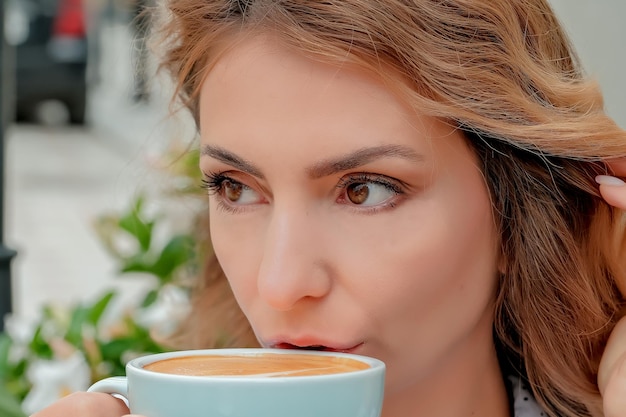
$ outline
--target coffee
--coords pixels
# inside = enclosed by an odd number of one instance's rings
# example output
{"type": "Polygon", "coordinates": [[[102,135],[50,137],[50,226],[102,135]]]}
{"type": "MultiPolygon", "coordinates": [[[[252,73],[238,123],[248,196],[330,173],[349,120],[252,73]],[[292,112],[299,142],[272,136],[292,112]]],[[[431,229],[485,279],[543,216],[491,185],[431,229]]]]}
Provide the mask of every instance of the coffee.
{"type": "Polygon", "coordinates": [[[264,353],[256,355],[211,355],[187,356],[165,359],[145,365],[143,369],[161,373],[194,376],[244,376],[267,377],[302,376],[332,374],[359,371],[370,368],[369,364],[354,359],[337,356],[318,356],[310,354],[289,354],[264,353]]]}

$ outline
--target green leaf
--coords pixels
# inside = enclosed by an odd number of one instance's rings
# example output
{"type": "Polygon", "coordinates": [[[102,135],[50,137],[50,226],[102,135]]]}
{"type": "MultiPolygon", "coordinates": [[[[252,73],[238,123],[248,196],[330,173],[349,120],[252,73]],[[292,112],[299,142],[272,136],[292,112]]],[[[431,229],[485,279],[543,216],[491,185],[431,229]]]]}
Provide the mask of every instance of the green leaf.
{"type": "Polygon", "coordinates": [[[25,358],[19,361],[12,367],[11,372],[11,377],[14,378],[20,378],[26,375],[26,371],[29,365],[28,360],[25,358]]]}
{"type": "Polygon", "coordinates": [[[10,350],[12,345],[12,341],[10,337],[5,333],[0,333],[0,379],[7,375],[9,368],[9,358],[10,350]]]}
{"type": "Polygon", "coordinates": [[[123,338],[119,338],[103,344],[100,347],[102,356],[104,360],[119,360],[125,352],[129,351],[133,351],[137,350],[138,341],[134,338],[128,337],[123,338]]]}
{"type": "Polygon", "coordinates": [[[116,294],[115,290],[107,293],[90,308],[87,317],[87,321],[94,326],[97,326],[104,312],[108,306],[110,302],[116,294]]]}
{"type": "Polygon", "coordinates": [[[153,267],[153,274],[159,278],[162,284],[171,281],[172,275],[176,268],[187,263],[194,258],[194,240],[189,236],[183,235],[173,237],[163,249],[153,267]]]}
{"type": "Polygon", "coordinates": [[[72,313],[72,315],[69,327],[65,335],[65,339],[69,342],[74,346],[78,348],[82,347],[83,337],[83,330],[84,326],[88,319],[89,313],[89,309],[82,306],[78,306],[72,313]]]}
{"type": "Polygon", "coordinates": [[[154,289],[148,292],[144,298],[140,305],[143,308],[149,307],[151,305],[157,300],[158,296],[158,290],[154,289]]]}
{"type": "Polygon", "coordinates": [[[152,237],[152,233],[154,225],[154,222],[147,222],[142,219],[142,213],[143,199],[142,197],[138,197],[133,208],[130,212],[121,217],[119,221],[119,226],[124,230],[131,234],[138,242],[142,251],[147,252],[150,248],[152,237]]]}
{"type": "Polygon", "coordinates": [[[142,272],[146,273],[153,274],[153,265],[154,261],[150,260],[147,256],[143,254],[139,254],[123,260],[123,263],[120,269],[120,273],[137,272],[142,272]]]}
{"type": "Polygon", "coordinates": [[[31,341],[29,347],[35,355],[44,359],[52,359],[53,355],[53,351],[47,341],[43,338],[42,333],[42,325],[40,324],[37,328],[31,341]]]}
{"type": "Polygon", "coordinates": [[[24,373],[20,374],[22,375],[16,376],[12,376],[5,381],[6,385],[5,386],[6,390],[16,399],[20,402],[23,401],[32,388],[32,385],[24,373]]]}
{"type": "Polygon", "coordinates": [[[5,417],[26,417],[26,415],[21,409],[19,401],[10,393],[9,393],[4,384],[0,384],[0,416],[5,417]]]}

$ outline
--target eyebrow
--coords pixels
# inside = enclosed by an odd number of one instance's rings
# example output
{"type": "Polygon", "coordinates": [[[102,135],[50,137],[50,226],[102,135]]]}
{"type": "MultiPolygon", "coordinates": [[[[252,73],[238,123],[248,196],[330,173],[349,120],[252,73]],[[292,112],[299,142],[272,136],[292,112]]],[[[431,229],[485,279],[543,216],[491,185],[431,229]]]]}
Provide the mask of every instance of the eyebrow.
{"type": "Polygon", "coordinates": [[[313,179],[320,178],[356,168],[378,159],[387,158],[399,158],[406,159],[413,162],[419,162],[424,160],[424,157],[418,154],[411,148],[404,146],[391,144],[372,147],[362,148],[344,155],[334,158],[323,160],[315,164],[306,170],[308,174],[313,179]]]}
{"type": "MultiPolygon", "coordinates": [[[[364,148],[359,149],[338,157],[323,160],[314,164],[305,170],[311,179],[316,179],[335,174],[359,167],[378,159],[387,158],[400,158],[415,162],[421,162],[425,158],[409,147],[391,144],[364,148]]],[[[261,170],[251,162],[235,154],[220,147],[211,145],[202,145],[201,150],[201,155],[206,155],[214,158],[244,172],[262,179],[265,178],[261,170]]]]}
{"type": "Polygon", "coordinates": [[[233,153],[217,146],[203,145],[201,148],[201,155],[209,156],[240,170],[261,179],[265,178],[260,169],[250,162],[245,159],[240,157],[233,153]]]}

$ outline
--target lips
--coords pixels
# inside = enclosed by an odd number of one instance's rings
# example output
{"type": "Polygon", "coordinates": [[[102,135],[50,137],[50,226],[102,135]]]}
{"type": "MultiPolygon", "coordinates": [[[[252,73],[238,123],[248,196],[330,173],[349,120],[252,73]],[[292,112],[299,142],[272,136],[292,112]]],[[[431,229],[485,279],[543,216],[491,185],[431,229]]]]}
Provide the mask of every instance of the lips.
{"type": "Polygon", "coordinates": [[[364,344],[360,343],[354,345],[346,346],[332,345],[328,345],[316,343],[296,343],[286,342],[282,342],[274,343],[269,344],[269,347],[280,349],[290,349],[305,350],[318,351],[331,352],[352,353],[361,346],[364,344]]]}

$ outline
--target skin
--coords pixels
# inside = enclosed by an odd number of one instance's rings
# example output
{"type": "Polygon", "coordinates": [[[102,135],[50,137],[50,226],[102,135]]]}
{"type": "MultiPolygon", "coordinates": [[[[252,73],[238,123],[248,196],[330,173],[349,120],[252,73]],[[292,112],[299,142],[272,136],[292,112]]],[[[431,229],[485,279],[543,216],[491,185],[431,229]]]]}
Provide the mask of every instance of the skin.
{"type": "MultiPolygon", "coordinates": [[[[600,191],[604,199],[611,205],[622,208],[626,208],[626,182],[618,185],[600,185],[600,191]]],[[[618,176],[623,178],[626,177],[626,158],[622,159],[614,160],[607,163],[613,172],[618,176]]]]}
{"type": "MultiPolygon", "coordinates": [[[[223,56],[207,77],[201,93],[200,122],[203,152],[200,169],[213,177],[210,219],[214,249],[240,303],[262,345],[288,347],[318,345],[378,357],[389,364],[384,417],[410,414],[436,416],[455,415],[508,416],[508,405],[491,338],[491,311],[497,266],[497,243],[487,191],[473,155],[459,134],[440,121],[410,112],[376,80],[355,69],[333,67],[314,62],[260,38],[245,41],[223,56]],[[355,162],[354,151],[384,147],[388,153],[355,162]],[[364,201],[357,185],[370,192],[364,201]]],[[[626,407],[626,319],[613,332],[600,368],[599,386],[604,394],[606,417],[617,417],[626,407]]],[[[122,402],[106,395],[81,393],[65,398],[35,417],[79,416],[116,417],[128,412],[122,402]]],[[[601,194],[610,203],[626,209],[626,186],[600,185],[601,194]]],[[[611,162],[616,175],[626,176],[626,161],[611,162]]]]}
{"type": "Polygon", "coordinates": [[[374,356],[386,362],[388,369],[384,416],[399,416],[410,410],[417,415],[463,415],[502,416],[508,413],[507,399],[491,336],[497,257],[497,241],[488,192],[473,154],[460,132],[433,118],[414,114],[381,84],[361,71],[316,63],[263,38],[244,41],[219,61],[205,80],[201,93],[202,171],[224,175],[231,183],[214,188],[210,202],[211,236],[214,249],[240,305],[263,347],[293,347],[316,346],[374,356]],[[365,187],[369,195],[362,204],[355,204],[348,193],[357,186],[365,187]],[[381,149],[396,150],[361,160],[356,156],[381,149]],[[398,188],[398,194],[384,187],[385,181],[398,188]],[[231,194],[242,185],[244,190],[234,199],[231,194]],[[451,391],[456,393],[456,402],[446,401],[451,391]]]}
{"type": "Polygon", "coordinates": [[[613,331],[607,345],[599,368],[598,383],[601,392],[603,396],[603,404],[606,417],[615,417],[622,416],[626,407],[626,352],[623,350],[626,345],[626,318],[623,318],[617,325],[613,331]]]}
{"type": "MultiPolygon", "coordinates": [[[[608,342],[599,367],[598,378],[598,385],[603,397],[603,403],[606,417],[617,417],[623,415],[626,408],[626,316],[615,327],[608,342]]],[[[603,197],[608,203],[626,210],[626,183],[618,181],[612,181],[608,184],[602,184],[603,180],[600,185],[600,191],[603,197]]],[[[606,162],[615,175],[623,180],[626,176],[626,158],[606,162]]],[[[622,283],[621,290],[625,291],[626,283],[622,283]]]]}

